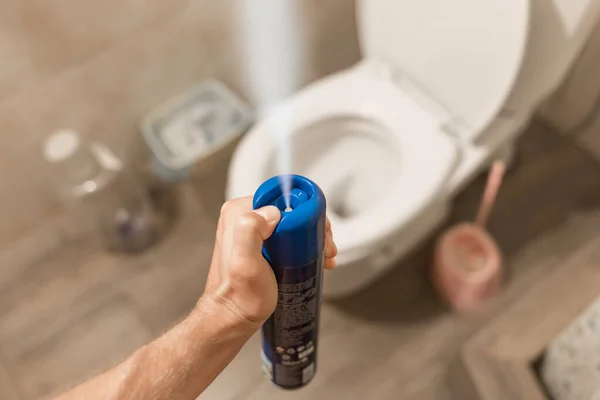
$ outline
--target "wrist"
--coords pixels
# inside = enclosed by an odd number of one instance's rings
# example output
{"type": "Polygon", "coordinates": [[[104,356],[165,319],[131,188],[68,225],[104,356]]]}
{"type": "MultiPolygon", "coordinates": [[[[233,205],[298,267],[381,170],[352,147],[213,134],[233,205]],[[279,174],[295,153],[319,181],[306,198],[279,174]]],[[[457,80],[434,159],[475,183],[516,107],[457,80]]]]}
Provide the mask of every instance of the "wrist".
{"type": "Polygon", "coordinates": [[[217,299],[210,295],[205,293],[199,300],[189,317],[193,320],[197,321],[204,326],[204,329],[210,329],[220,334],[226,333],[230,335],[250,337],[259,330],[262,324],[248,319],[244,316],[234,310],[224,302],[217,299]]]}

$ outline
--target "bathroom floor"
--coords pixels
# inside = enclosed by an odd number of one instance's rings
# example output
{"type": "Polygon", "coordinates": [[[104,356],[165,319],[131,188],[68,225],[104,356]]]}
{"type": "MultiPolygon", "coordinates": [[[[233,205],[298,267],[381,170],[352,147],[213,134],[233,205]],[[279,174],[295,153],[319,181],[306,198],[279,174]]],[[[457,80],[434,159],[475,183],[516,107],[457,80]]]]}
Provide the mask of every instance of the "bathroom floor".
{"type": "MultiPolygon", "coordinates": [[[[454,370],[459,347],[473,332],[597,235],[600,224],[600,164],[569,138],[561,136],[541,123],[535,121],[519,143],[518,165],[509,173],[489,225],[505,253],[509,272],[503,294],[476,316],[452,315],[437,299],[427,279],[427,267],[431,250],[430,240],[387,276],[357,296],[324,305],[321,337],[319,370],[314,381],[302,391],[283,392],[276,389],[261,376],[258,337],[253,338],[229,367],[200,398],[225,400],[312,399],[463,399],[452,390],[467,384],[459,378],[448,379],[448,369],[454,370]]],[[[22,265],[4,262],[0,271],[0,399],[29,400],[58,392],[110,366],[175,323],[191,308],[202,291],[216,224],[214,213],[220,200],[197,195],[190,187],[182,189],[185,213],[167,239],[152,251],[136,258],[120,257],[107,254],[77,241],[67,241],[59,251],[22,265]]],[[[482,178],[472,184],[456,200],[451,222],[472,218],[484,182],[482,178]]],[[[223,184],[213,182],[210,190],[223,184]]]]}

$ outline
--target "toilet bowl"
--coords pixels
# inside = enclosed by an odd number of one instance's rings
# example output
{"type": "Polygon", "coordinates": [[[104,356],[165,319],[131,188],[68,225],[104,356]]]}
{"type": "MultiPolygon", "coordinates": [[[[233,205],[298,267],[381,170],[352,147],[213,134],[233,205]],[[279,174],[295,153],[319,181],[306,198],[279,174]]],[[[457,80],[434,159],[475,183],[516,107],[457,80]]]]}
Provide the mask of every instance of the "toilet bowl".
{"type": "Polygon", "coordinates": [[[328,298],[347,296],[364,288],[392,267],[445,218],[453,193],[487,163],[494,152],[509,145],[545,92],[559,81],[558,74],[546,79],[536,92],[531,80],[525,96],[521,76],[533,62],[524,63],[527,46],[533,46],[530,7],[535,0],[455,0],[423,0],[418,2],[375,0],[358,0],[358,12],[363,60],[350,69],[331,75],[306,87],[282,103],[265,118],[260,120],[241,141],[231,161],[226,197],[233,198],[250,195],[268,178],[283,173],[301,174],[316,182],[324,191],[328,204],[328,213],[338,250],[338,267],[325,273],[324,294],[328,298]],[[506,107],[516,97],[522,107],[507,113],[506,107]],[[281,157],[287,158],[287,171],[279,170],[281,157]]]}
{"type": "MultiPolygon", "coordinates": [[[[382,271],[387,263],[386,258],[395,258],[386,247],[387,242],[397,237],[399,230],[416,219],[437,200],[457,161],[458,151],[453,139],[440,131],[435,119],[415,104],[412,100],[370,71],[368,65],[360,65],[355,69],[334,75],[300,93],[293,101],[293,115],[280,110],[281,115],[288,115],[283,129],[281,117],[262,120],[243,138],[230,167],[227,198],[237,198],[252,193],[261,182],[277,174],[278,151],[290,152],[293,171],[317,182],[325,194],[328,204],[328,212],[338,249],[338,271],[342,271],[347,265],[361,263],[373,270],[382,271]],[[285,135],[289,148],[281,149],[276,141],[271,140],[275,135],[285,135]],[[243,174],[232,173],[243,170],[243,174]]],[[[363,271],[356,278],[334,279],[325,278],[324,291],[330,295],[344,294],[351,287],[367,285],[370,281],[363,271]]]]}

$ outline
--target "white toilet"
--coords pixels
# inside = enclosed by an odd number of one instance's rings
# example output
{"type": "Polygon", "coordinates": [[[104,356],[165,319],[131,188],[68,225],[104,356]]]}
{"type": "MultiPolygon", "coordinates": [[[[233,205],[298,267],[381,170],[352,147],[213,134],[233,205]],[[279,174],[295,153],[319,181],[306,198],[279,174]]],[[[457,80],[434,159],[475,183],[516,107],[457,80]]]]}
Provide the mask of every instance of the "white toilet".
{"type": "Polygon", "coordinates": [[[354,67],[327,77],[308,86],[283,103],[280,111],[260,121],[244,138],[236,150],[230,166],[227,199],[251,195],[264,180],[280,173],[299,173],[312,179],[326,192],[328,212],[339,253],[338,268],[325,274],[324,295],[329,298],[348,296],[366,287],[390,268],[444,219],[452,197],[495,157],[509,154],[515,140],[538,106],[559,84],[591,32],[600,11],[600,0],[358,0],[357,10],[363,59],[354,67]],[[292,156],[291,171],[279,171],[277,167],[277,139],[288,135],[292,156]]]}

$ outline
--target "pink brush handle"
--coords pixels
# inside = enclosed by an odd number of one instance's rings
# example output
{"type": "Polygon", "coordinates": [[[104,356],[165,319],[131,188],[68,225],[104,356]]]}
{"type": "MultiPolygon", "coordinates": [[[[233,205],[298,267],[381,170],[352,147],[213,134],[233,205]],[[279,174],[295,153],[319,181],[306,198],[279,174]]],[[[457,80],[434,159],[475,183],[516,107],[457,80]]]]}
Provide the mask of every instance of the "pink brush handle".
{"type": "Polygon", "coordinates": [[[498,191],[502,182],[505,170],[505,166],[503,162],[499,161],[495,161],[488,176],[485,190],[475,223],[483,229],[487,223],[490,214],[496,199],[498,191]]]}

